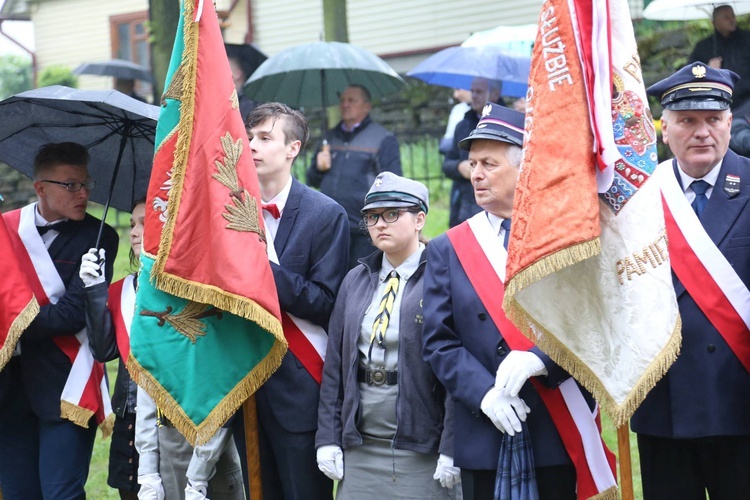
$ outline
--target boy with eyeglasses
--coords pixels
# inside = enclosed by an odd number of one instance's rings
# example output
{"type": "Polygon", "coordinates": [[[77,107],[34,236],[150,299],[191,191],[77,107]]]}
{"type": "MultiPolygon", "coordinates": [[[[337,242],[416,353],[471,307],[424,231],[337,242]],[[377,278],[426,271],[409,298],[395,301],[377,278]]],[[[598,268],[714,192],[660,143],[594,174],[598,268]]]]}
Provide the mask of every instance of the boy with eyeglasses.
{"type": "MultiPolygon", "coordinates": [[[[13,356],[0,374],[0,454],[0,483],[7,498],[39,499],[46,498],[64,499],[85,498],[84,486],[87,478],[96,430],[109,409],[108,394],[102,391],[103,368],[95,363],[86,343],[83,286],[78,274],[80,256],[95,245],[101,221],[86,213],[89,191],[95,187],[86,170],[90,155],[82,145],[70,142],[43,145],[34,159],[34,186],[39,201],[3,215],[17,252],[42,309],[21,337],[13,356]]],[[[108,257],[104,279],[110,280],[119,240],[116,231],[106,224],[100,245],[108,257]]]]}

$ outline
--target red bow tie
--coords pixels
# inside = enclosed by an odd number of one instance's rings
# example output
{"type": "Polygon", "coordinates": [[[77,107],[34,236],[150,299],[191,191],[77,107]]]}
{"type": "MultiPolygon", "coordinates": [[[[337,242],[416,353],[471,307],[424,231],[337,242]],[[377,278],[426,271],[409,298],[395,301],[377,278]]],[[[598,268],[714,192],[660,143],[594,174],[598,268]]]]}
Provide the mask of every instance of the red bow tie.
{"type": "Polygon", "coordinates": [[[262,206],[262,210],[266,211],[270,214],[276,219],[279,219],[281,215],[277,205],[272,203],[268,204],[263,203],[262,206]]]}

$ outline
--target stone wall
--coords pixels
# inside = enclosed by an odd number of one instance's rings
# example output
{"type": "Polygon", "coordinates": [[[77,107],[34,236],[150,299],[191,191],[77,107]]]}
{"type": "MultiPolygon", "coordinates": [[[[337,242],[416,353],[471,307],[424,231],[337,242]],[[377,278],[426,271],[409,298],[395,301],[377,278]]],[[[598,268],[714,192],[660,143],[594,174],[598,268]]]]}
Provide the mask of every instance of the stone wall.
{"type": "Polygon", "coordinates": [[[23,206],[36,199],[36,197],[33,186],[33,181],[24,175],[5,164],[0,163],[0,195],[6,200],[0,206],[0,212],[5,212],[23,206]]]}

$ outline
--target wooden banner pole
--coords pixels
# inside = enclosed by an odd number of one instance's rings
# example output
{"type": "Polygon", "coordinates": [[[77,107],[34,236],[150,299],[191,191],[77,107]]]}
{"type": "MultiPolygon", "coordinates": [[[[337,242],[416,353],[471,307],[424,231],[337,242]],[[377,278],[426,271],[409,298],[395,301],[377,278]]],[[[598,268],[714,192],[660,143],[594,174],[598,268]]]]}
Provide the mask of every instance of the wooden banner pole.
{"type": "Polygon", "coordinates": [[[626,423],[617,428],[618,444],[618,458],[620,470],[620,490],[622,500],[634,500],[634,496],[632,472],[631,452],[630,447],[629,424],[626,423]]]}
{"type": "Polygon", "coordinates": [[[263,500],[259,448],[258,425],[255,396],[252,394],[243,404],[245,439],[247,463],[247,474],[249,486],[249,497],[253,500],[263,500]]]}

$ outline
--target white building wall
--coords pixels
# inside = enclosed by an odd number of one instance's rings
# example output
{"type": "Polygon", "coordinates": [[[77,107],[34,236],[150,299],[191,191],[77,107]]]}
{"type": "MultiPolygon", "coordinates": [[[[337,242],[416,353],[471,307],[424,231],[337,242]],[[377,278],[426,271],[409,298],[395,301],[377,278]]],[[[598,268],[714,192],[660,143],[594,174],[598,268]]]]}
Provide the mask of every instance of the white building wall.
{"type": "MultiPolygon", "coordinates": [[[[75,69],[81,62],[107,60],[112,58],[112,49],[110,27],[110,16],[148,11],[148,0],[56,0],[54,1],[43,1],[33,6],[32,17],[34,24],[35,40],[38,68],[40,72],[52,65],[62,65],[75,69]]],[[[105,89],[112,88],[112,79],[108,77],[79,75],[79,89],[105,89]]]]}

